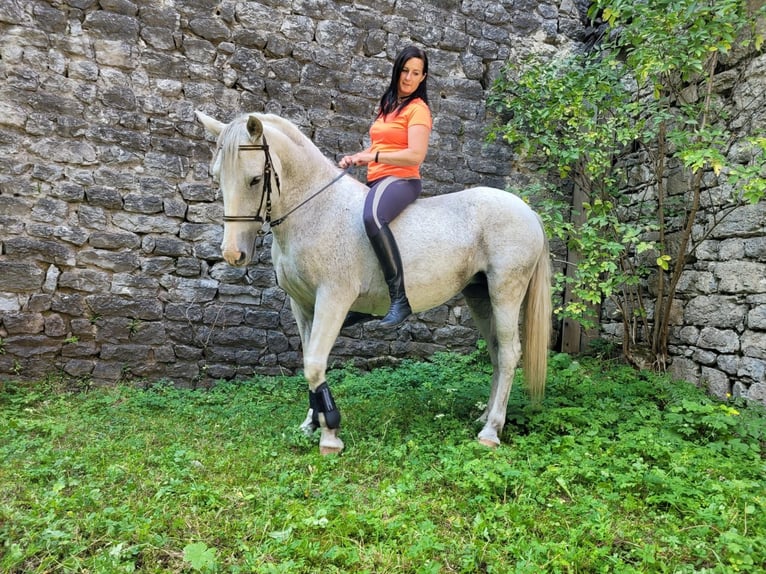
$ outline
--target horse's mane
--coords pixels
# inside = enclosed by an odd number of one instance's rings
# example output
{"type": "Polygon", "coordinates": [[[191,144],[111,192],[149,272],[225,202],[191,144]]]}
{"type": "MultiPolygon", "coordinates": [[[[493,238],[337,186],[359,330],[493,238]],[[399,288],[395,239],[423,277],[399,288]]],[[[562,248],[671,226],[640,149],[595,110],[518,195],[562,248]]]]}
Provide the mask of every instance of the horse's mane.
{"type": "Polygon", "coordinates": [[[299,147],[301,156],[305,158],[310,157],[319,161],[330,163],[329,159],[325,157],[312,141],[291,122],[279,116],[271,114],[250,113],[239,116],[232,121],[222,134],[221,147],[223,158],[226,163],[223,167],[231,174],[236,167],[238,146],[244,141],[248,141],[250,137],[247,127],[247,120],[249,116],[256,115],[263,123],[267,138],[271,136],[268,132],[280,134],[288,139],[294,144],[299,147]]]}

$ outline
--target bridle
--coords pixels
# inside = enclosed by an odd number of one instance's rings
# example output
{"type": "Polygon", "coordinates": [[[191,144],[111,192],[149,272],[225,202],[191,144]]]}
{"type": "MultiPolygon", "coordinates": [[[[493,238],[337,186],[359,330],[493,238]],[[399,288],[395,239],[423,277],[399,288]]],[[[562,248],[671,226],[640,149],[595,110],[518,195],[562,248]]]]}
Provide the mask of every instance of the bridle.
{"type": "Polygon", "coordinates": [[[238,146],[240,151],[263,151],[265,155],[265,161],[263,177],[264,181],[260,204],[255,216],[223,215],[223,222],[257,222],[268,224],[270,229],[283,223],[288,216],[330,187],[348,173],[350,168],[345,169],[329,183],[279,218],[271,220],[272,173],[276,186],[277,195],[281,192],[279,175],[273,167],[273,163],[265,136],[262,136],[263,144],[245,144],[238,146]],[[261,213],[265,204],[264,217],[261,213]]]}
{"type": "Polygon", "coordinates": [[[273,165],[268,144],[263,136],[263,144],[255,144],[239,145],[239,151],[253,150],[264,151],[265,157],[265,161],[263,177],[264,181],[260,204],[256,215],[251,216],[231,215],[223,215],[223,222],[254,222],[267,223],[271,226],[275,225],[271,220],[272,172],[276,183],[277,193],[280,193],[280,182],[278,173],[273,169],[273,165]],[[265,201],[265,216],[260,216],[264,206],[265,201]]]}

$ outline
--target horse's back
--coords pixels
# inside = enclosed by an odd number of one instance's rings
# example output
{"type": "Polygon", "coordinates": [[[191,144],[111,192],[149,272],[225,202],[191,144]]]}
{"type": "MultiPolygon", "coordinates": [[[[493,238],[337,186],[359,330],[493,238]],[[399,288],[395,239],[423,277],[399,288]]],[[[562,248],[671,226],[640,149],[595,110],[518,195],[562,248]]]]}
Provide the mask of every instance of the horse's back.
{"type": "Polygon", "coordinates": [[[495,188],[477,187],[454,193],[420,199],[406,209],[392,224],[392,229],[397,237],[405,267],[405,280],[414,308],[420,310],[441,304],[480,276],[499,288],[525,285],[544,249],[546,242],[539,219],[532,209],[517,196],[495,188]]]}
{"type": "Polygon", "coordinates": [[[405,242],[413,241],[422,244],[442,241],[446,247],[468,244],[476,250],[489,250],[496,252],[505,249],[515,250],[521,246],[528,252],[533,251],[539,254],[545,243],[543,232],[539,219],[529,205],[516,195],[496,188],[486,187],[474,187],[462,191],[420,199],[406,209],[392,225],[395,231],[399,231],[405,242]]]}

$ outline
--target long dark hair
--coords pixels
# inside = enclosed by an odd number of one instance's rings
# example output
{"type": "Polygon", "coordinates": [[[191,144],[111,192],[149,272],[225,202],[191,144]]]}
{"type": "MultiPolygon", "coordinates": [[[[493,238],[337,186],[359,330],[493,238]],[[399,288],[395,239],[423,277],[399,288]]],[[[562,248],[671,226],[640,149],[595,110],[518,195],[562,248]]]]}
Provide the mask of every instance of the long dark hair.
{"type": "Polygon", "coordinates": [[[428,59],[425,51],[415,46],[408,46],[401,51],[397,56],[393,68],[390,85],[381,98],[379,108],[378,117],[387,115],[393,112],[397,112],[403,108],[411,101],[416,98],[420,98],[428,105],[427,87],[428,59]],[[423,63],[423,72],[425,77],[416,90],[401,102],[398,102],[398,87],[399,79],[405,64],[410,58],[415,58],[420,59],[423,63]]]}

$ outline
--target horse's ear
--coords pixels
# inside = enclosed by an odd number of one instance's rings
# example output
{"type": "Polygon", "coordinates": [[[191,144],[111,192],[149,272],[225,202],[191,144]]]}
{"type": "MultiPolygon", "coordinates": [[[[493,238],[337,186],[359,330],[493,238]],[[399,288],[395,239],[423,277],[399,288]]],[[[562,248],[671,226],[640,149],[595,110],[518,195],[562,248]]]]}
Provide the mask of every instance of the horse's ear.
{"type": "Polygon", "coordinates": [[[263,125],[261,121],[254,115],[249,115],[247,123],[247,129],[250,135],[252,141],[254,141],[261,137],[263,133],[263,125]]]}
{"type": "Polygon", "coordinates": [[[210,133],[215,136],[218,136],[223,129],[225,124],[207,115],[200,111],[195,111],[197,118],[210,133]]]}

